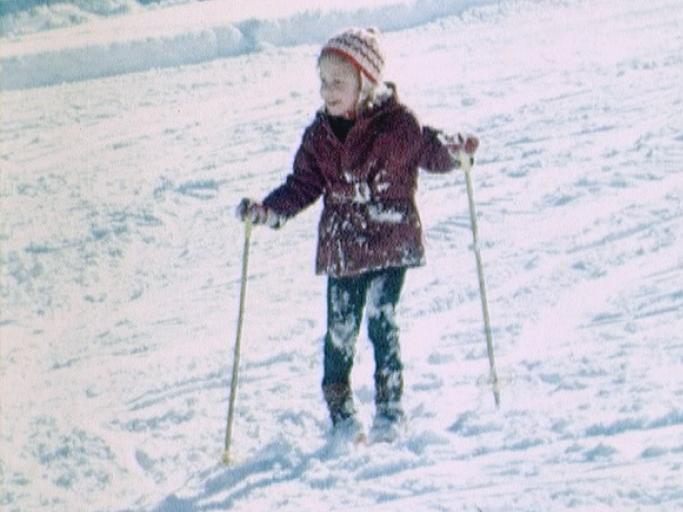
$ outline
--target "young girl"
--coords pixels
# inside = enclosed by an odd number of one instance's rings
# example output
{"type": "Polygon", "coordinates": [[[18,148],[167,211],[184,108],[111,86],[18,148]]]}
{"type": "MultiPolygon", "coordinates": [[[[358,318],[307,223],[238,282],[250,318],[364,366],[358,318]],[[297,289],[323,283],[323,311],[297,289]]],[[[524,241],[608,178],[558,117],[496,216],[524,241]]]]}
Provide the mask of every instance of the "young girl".
{"type": "Polygon", "coordinates": [[[374,377],[376,410],[373,432],[394,430],[403,418],[401,399],[403,390],[402,365],[395,313],[407,268],[425,264],[420,220],[414,199],[419,168],[434,172],[447,172],[461,165],[455,155],[461,148],[471,156],[479,144],[475,137],[459,138],[461,146],[434,129],[419,124],[415,117],[398,99],[394,84],[382,82],[384,60],[375,29],[349,29],[327,41],[319,55],[320,92],[324,105],[304,133],[293,163],[293,171],[282,185],[274,190],[261,203],[244,198],[238,208],[239,219],[276,228],[323,196],[324,206],[319,225],[316,273],[328,275],[327,298],[327,330],[324,341],[324,372],[322,388],[333,425],[358,428],[350,381],[355,342],[360,329],[364,308],[367,314],[368,333],[374,349],[375,369],[374,377]]]}

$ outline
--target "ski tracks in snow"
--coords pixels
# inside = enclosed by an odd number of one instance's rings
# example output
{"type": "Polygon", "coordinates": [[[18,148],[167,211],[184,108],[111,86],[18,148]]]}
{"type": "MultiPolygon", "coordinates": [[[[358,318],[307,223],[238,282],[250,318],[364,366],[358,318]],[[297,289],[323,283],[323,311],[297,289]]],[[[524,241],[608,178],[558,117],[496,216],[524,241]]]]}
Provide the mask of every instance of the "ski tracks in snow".
{"type": "MultiPolygon", "coordinates": [[[[225,489],[203,503],[229,503],[235,510],[268,504],[269,492],[282,497],[278,508],[315,508],[336,498],[333,488],[353,487],[351,505],[366,510],[391,510],[410,505],[422,510],[460,510],[545,510],[555,507],[591,510],[644,507],[674,508],[683,498],[677,485],[680,469],[683,382],[668,370],[683,361],[683,347],[674,325],[681,325],[682,289],[680,135],[675,112],[682,105],[678,87],[680,59],[657,46],[672,33],[663,29],[651,46],[643,46],[639,37],[607,56],[592,56],[597,46],[606,51],[613,33],[598,35],[606,20],[584,4],[582,15],[561,22],[573,39],[551,43],[545,54],[554,56],[557,68],[518,55],[520,74],[506,84],[495,81],[480,83],[482,97],[462,104],[474,113],[490,98],[499,98],[490,117],[481,112],[477,130],[486,142],[476,174],[486,242],[484,254],[491,293],[504,405],[502,413],[493,412],[485,375],[486,367],[475,279],[463,270],[472,266],[471,254],[462,251],[468,227],[465,211],[455,215],[449,207],[460,181],[456,178],[449,188],[428,177],[424,198],[430,246],[430,266],[410,276],[403,307],[408,396],[413,433],[403,442],[388,449],[373,447],[326,460],[303,444],[279,482],[276,469],[260,470],[263,490],[250,485],[250,464],[227,471],[242,475],[228,501],[214,501],[225,489]],[[291,492],[293,480],[309,491],[291,492]],[[583,42],[574,39],[579,28],[588,36],[583,42]]],[[[640,33],[649,23],[657,27],[662,11],[643,9],[613,30],[640,33]]],[[[361,377],[358,394],[364,407],[371,410],[372,386],[361,377]]],[[[359,365],[369,371],[369,356],[361,350],[359,365]]],[[[283,441],[278,453],[289,453],[292,441],[283,441]]],[[[543,34],[555,34],[550,22],[543,34]]],[[[255,460],[268,460],[256,451],[255,460]]],[[[681,25],[680,17],[667,25],[681,25]]]]}
{"type": "MultiPolygon", "coordinates": [[[[332,451],[326,438],[328,423],[319,389],[324,281],[311,276],[317,209],[313,208],[278,232],[260,231],[254,236],[235,430],[236,462],[228,468],[218,465],[225,422],[233,324],[237,310],[240,228],[231,211],[243,195],[260,195],[282,179],[306,117],[314,110],[316,90],[312,48],[273,49],[235,59],[3,95],[2,166],[2,450],[0,503],[10,510],[153,510],[158,512],[216,510],[483,510],[673,510],[683,502],[680,488],[682,437],[683,290],[681,72],[683,13],[674,1],[649,2],[506,2],[384,38],[400,93],[425,121],[454,131],[469,128],[482,138],[481,155],[474,174],[482,247],[502,390],[502,410],[493,408],[462,176],[422,176],[419,199],[428,245],[428,267],[409,272],[400,312],[409,431],[399,442],[332,451]]],[[[364,334],[359,340],[353,387],[367,425],[373,412],[372,357],[364,334]]]]}

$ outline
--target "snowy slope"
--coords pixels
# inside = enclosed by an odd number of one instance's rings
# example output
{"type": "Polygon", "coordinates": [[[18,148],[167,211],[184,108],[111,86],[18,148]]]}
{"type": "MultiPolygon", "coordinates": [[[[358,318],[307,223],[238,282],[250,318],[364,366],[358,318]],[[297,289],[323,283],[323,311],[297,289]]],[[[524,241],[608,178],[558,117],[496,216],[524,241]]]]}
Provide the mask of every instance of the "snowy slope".
{"type": "Polygon", "coordinates": [[[491,4],[496,0],[460,0],[448,2],[436,0],[335,0],[326,2],[322,8],[317,1],[280,2],[275,0],[260,0],[247,3],[215,0],[208,2],[188,2],[163,9],[134,9],[126,15],[98,17],[85,24],[78,24],[57,30],[41,30],[31,34],[0,39],[0,90],[42,86],[160,68],[199,63],[254,52],[270,46],[289,46],[322,42],[346,26],[375,26],[383,31],[392,31],[418,26],[442,17],[459,14],[473,6],[491,4]]]}
{"type": "MultiPolygon", "coordinates": [[[[428,266],[409,272],[400,311],[409,431],[398,443],[337,450],[327,442],[328,422],[320,391],[325,280],[312,274],[318,205],[277,232],[257,229],[253,239],[232,467],[221,464],[238,295],[243,228],[231,215],[241,196],[261,196],[284,178],[303,130],[319,103],[314,62],[319,43],[270,47],[234,57],[46,87],[0,92],[0,386],[0,502],[3,511],[89,511],[324,510],[417,511],[680,510],[683,505],[683,336],[683,91],[683,10],[677,0],[527,1],[510,0],[384,35],[389,77],[398,83],[401,96],[427,124],[477,133],[483,142],[474,177],[499,372],[502,380],[502,408],[496,411],[486,382],[488,370],[463,177],[422,175],[418,199],[426,233],[428,266]]],[[[360,338],[353,382],[365,424],[372,419],[372,359],[365,334],[360,338]]]]}

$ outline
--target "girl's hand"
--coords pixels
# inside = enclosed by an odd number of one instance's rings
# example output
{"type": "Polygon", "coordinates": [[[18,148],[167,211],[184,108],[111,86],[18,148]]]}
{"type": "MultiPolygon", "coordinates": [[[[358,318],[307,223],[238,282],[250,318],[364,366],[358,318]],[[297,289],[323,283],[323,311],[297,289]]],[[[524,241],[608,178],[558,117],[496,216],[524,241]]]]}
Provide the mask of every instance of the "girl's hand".
{"type": "Polygon", "coordinates": [[[268,216],[268,212],[266,208],[252,199],[247,198],[243,198],[236,209],[236,214],[237,218],[243,221],[249,221],[253,224],[262,224],[266,223],[268,216]]]}
{"type": "Polygon", "coordinates": [[[479,144],[479,140],[475,136],[471,135],[467,135],[465,140],[464,147],[465,152],[470,155],[474,154],[478,148],[479,144]]]}
{"type": "Polygon", "coordinates": [[[237,218],[243,221],[248,221],[255,225],[265,224],[273,228],[279,228],[284,224],[285,218],[270,209],[251,199],[247,198],[243,198],[236,209],[236,214],[237,218]]]}
{"type": "Polygon", "coordinates": [[[458,132],[456,135],[447,135],[442,133],[440,136],[441,141],[450,153],[456,168],[463,168],[470,171],[474,163],[474,154],[478,148],[479,144],[479,140],[474,135],[468,135],[464,136],[458,132]]]}
{"type": "Polygon", "coordinates": [[[452,155],[457,155],[461,150],[471,156],[475,153],[479,145],[479,141],[474,135],[463,135],[459,133],[454,136],[452,135],[445,135],[443,142],[452,155]]]}

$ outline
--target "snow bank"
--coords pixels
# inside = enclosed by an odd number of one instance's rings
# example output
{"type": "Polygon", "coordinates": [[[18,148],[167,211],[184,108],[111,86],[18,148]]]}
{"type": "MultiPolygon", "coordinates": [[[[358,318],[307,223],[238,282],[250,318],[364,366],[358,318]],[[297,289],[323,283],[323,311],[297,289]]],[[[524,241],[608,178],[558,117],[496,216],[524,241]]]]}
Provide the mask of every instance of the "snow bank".
{"type": "Polygon", "coordinates": [[[333,33],[347,26],[375,26],[384,31],[395,31],[428,23],[442,17],[458,15],[473,7],[493,3],[495,0],[460,0],[449,2],[437,0],[417,0],[412,2],[394,3],[367,8],[358,6],[324,11],[319,9],[294,12],[285,17],[253,18],[230,22],[232,16],[224,15],[222,20],[214,2],[204,11],[201,4],[189,4],[175,10],[176,18],[180,17],[183,23],[164,23],[155,27],[145,23],[144,12],[86,24],[86,30],[81,26],[41,33],[13,41],[5,39],[0,57],[0,88],[5,90],[44,86],[166,67],[200,63],[214,59],[239,55],[272,46],[289,46],[320,43],[333,33]],[[187,23],[187,15],[197,17],[193,23],[187,23]]]}
{"type": "MultiPolygon", "coordinates": [[[[123,12],[139,6],[141,2],[133,0],[20,0],[1,0],[0,5],[0,27],[5,29],[12,28],[13,23],[19,23],[21,19],[36,18],[47,16],[58,17],[63,10],[70,9],[72,13],[82,13],[83,16],[92,15],[106,16],[123,12]]],[[[78,23],[77,17],[71,23],[78,23]]],[[[8,33],[3,29],[3,34],[8,33]]]]}

